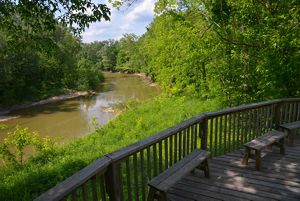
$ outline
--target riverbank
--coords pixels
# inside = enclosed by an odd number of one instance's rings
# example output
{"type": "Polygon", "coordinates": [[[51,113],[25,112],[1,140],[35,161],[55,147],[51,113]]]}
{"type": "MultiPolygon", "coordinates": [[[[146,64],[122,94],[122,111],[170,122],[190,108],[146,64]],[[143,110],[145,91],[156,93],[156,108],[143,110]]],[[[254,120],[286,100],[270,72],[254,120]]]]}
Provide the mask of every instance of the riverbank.
{"type": "Polygon", "coordinates": [[[140,77],[150,86],[159,86],[158,83],[154,82],[154,80],[149,76],[145,73],[141,72],[132,72],[128,71],[124,70],[126,71],[119,71],[113,72],[109,71],[107,72],[116,73],[121,73],[125,74],[132,75],[140,77]]]}
{"type": "Polygon", "coordinates": [[[157,86],[159,85],[155,82],[153,80],[150,76],[148,76],[144,73],[134,73],[134,75],[138,76],[143,78],[149,86],[157,86]]]}
{"type": "Polygon", "coordinates": [[[32,200],[48,189],[54,186],[65,179],[100,157],[111,152],[138,141],[149,136],[153,135],[166,128],[173,126],[182,121],[203,112],[214,110],[220,108],[220,103],[216,100],[203,100],[193,97],[160,97],[144,102],[137,106],[131,108],[121,114],[116,118],[95,131],[84,137],[77,139],[58,147],[51,158],[46,158],[42,154],[32,159],[22,168],[12,168],[0,169],[0,200],[11,200],[13,201],[32,200]]]}
{"type": "Polygon", "coordinates": [[[0,109],[0,122],[4,122],[10,120],[21,117],[19,116],[21,115],[8,115],[11,113],[18,110],[22,109],[26,109],[34,106],[43,105],[60,101],[68,100],[80,97],[84,97],[88,96],[93,95],[96,93],[94,92],[80,91],[82,92],[78,92],[63,94],[55,96],[45,99],[33,102],[26,103],[18,105],[14,105],[14,106],[7,108],[0,109]]]}

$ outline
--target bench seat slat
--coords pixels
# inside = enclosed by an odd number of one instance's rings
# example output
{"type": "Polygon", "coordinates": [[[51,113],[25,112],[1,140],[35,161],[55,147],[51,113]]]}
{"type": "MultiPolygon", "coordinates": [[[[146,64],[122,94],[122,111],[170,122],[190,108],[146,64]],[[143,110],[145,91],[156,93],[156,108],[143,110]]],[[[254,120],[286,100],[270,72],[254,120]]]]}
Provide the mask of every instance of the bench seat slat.
{"type": "Polygon", "coordinates": [[[203,150],[195,149],[192,153],[188,155],[168,169],[163,172],[159,175],[151,180],[148,184],[152,187],[160,191],[166,192],[167,190],[177,182],[184,176],[190,172],[203,162],[203,161],[209,157],[210,153],[210,152],[203,150]]]}
{"type": "Polygon", "coordinates": [[[270,145],[284,137],[288,134],[280,131],[274,130],[268,132],[262,136],[259,137],[243,145],[252,149],[259,150],[261,150],[267,146],[270,145]]]}
{"type": "Polygon", "coordinates": [[[300,128],[300,121],[294,121],[296,122],[287,123],[280,125],[280,127],[290,130],[296,129],[300,128]]]}

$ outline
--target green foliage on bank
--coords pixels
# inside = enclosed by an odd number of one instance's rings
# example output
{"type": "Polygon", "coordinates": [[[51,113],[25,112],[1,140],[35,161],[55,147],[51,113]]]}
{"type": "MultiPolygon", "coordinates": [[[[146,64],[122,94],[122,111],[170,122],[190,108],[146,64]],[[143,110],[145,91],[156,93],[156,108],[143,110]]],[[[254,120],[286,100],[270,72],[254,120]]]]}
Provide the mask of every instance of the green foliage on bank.
{"type": "Polygon", "coordinates": [[[25,33],[19,35],[19,38],[14,38],[4,29],[0,29],[0,106],[8,106],[28,101],[33,101],[68,92],[71,90],[94,90],[103,78],[100,69],[96,67],[93,63],[87,62],[85,58],[80,53],[83,49],[80,39],[74,36],[64,28],[57,26],[56,30],[43,33],[40,33],[39,37],[30,37],[25,33]]]}
{"type": "MultiPolygon", "coordinates": [[[[17,125],[13,132],[9,132],[7,137],[3,141],[0,145],[0,158],[3,162],[2,166],[3,165],[11,167],[16,167],[25,165],[25,150],[29,145],[45,157],[51,157],[55,147],[55,143],[51,138],[47,137],[42,138],[37,132],[29,132],[29,128],[21,128],[17,125]]],[[[5,129],[5,125],[0,125],[0,130],[5,129]]]]}
{"type": "Polygon", "coordinates": [[[73,141],[59,147],[51,154],[51,158],[45,158],[43,154],[30,159],[23,167],[7,168],[2,167],[0,173],[0,200],[31,200],[45,191],[89,164],[94,160],[106,154],[152,135],[164,129],[172,126],[201,112],[214,110],[221,107],[217,100],[204,100],[194,97],[174,97],[170,98],[159,98],[143,103],[136,107],[137,103],[128,105],[129,109],[110,122],[106,125],[87,136],[73,141]]]}
{"type": "MultiPolygon", "coordinates": [[[[222,0],[211,1],[193,0],[182,1],[160,0],[155,3],[155,16],[153,21],[147,28],[146,33],[139,37],[132,34],[126,34],[113,44],[116,48],[114,60],[115,65],[111,69],[128,72],[144,72],[161,85],[165,92],[175,95],[179,95],[187,93],[205,97],[219,97],[228,105],[237,105],[271,99],[287,97],[295,97],[300,95],[300,83],[297,79],[300,75],[300,28],[299,24],[300,16],[300,0],[274,1],[222,0]]],[[[116,1],[118,6],[128,1],[116,1]]]]}

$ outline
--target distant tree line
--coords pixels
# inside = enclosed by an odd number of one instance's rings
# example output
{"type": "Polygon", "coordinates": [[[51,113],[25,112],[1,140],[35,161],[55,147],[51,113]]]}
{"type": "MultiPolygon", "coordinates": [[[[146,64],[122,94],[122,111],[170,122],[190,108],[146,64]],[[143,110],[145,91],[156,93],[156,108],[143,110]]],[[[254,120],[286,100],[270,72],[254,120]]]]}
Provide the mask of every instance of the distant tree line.
{"type": "MultiPolygon", "coordinates": [[[[147,28],[146,33],[139,37],[133,34],[126,34],[119,40],[99,41],[87,44],[82,44],[79,39],[71,35],[67,30],[56,24],[55,31],[40,31],[34,28],[34,34],[23,32],[17,36],[12,34],[12,29],[0,27],[0,104],[9,103],[13,100],[21,101],[52,95],[63,89],[87,89],[94,88],[100,79],[100,70],[131,72],[143,72],[159,83],[168,94],[178,95],[186,93],[201,97],[219,97],[227,106],[283,97],[294,97],[300,95],[300,18],[300,1],[296,0],[261,1],[239,0],[216,0],[212,1],[194,0],[157,0],[155,7],[155,17],[153,21],[147,28]]],[[[131,0],[115,1],[114,5],[119,6],[131,0]]],[[[11,15],[9,19],[15,19],[11,15]]]]}

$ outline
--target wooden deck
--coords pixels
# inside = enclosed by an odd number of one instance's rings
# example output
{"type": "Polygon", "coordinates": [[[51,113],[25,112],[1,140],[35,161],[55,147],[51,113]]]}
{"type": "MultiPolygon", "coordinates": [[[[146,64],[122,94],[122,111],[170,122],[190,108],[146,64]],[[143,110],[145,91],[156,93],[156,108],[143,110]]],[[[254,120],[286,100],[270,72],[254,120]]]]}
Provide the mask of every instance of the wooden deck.
{"type": "Polygon", "coordinates": [[[211,173],[211,178],[209,179],[205,178],[203,172],[198,171],[193,175],[189,175],[183,179],[172,188],[171,189],[169,194],[172,200],[177,201],[204,200],[216,200],[237,201],[250,200],[265,201],[272,200],[293,201],[300,200],[300,136],[297,136],[295,140],[295,147],[290,147],[286,146],[286,155],[280,155],[279,148],[273,147],[273,152],[267,151],[263,154],[261,171],[255,171],[255,162],[250,159],[248,166],[241,165],[242,155],[241,151],[215,158],[209,161],[209,165],[211,173]]]}

